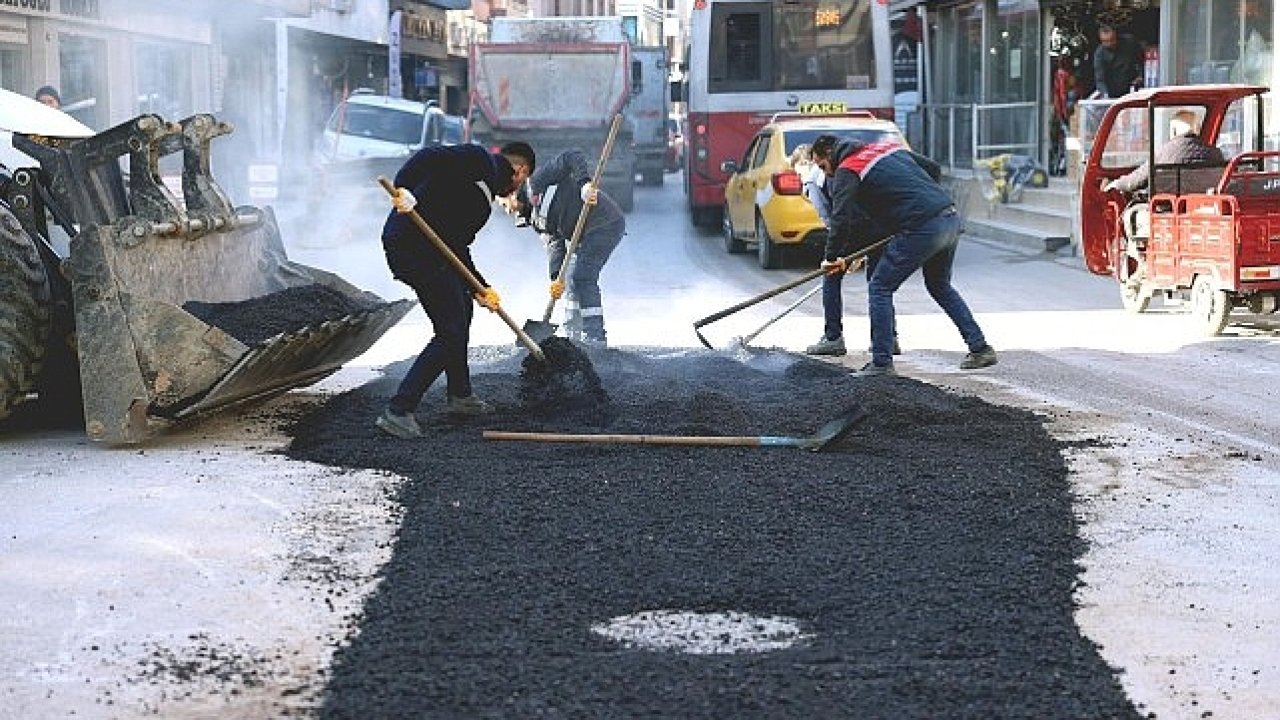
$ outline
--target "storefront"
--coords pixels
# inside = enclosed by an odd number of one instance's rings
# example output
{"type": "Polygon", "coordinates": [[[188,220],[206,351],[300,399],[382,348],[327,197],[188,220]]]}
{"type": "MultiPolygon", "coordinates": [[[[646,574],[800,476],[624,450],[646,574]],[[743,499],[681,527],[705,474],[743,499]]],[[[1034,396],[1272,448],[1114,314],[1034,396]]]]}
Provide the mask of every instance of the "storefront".
{"type": "MultiPolygon", "coordinates": [[[[444,8],[422,3],[404,1],[400,3],[399,21],[401,34],[400,67],[404,97],[421,101],[434,100],[444,105],[447,98],[447,14],[444,8]]],[[[393,3],[393,23],[396,15],[393,3]]]]}
{"type": "Polygon", "coordinates": [[[38,86],[51,85],[59,90],[64,109],[93,128],[103,129],[143,112],[157,112],[167,117],[181,117],[208,106],[212,98],[211,47],[213,37],[207,6],[200,2],[156,0],[144,6],[124,0],[37,0],[0,4],[0,86],[30,96],[38,86]]]}
{"type": "Polygon", "coordinates": [[[968,0],[929,3],[925,32],[925,103],[920,107],[924,120],[925,152],[951,167],[970,167],[975,159],[1008,152],[1039,156],[1042,140],[1042,124],[1039,120],[1042,106],[1042,18],[1039,0],[968,0]]]}

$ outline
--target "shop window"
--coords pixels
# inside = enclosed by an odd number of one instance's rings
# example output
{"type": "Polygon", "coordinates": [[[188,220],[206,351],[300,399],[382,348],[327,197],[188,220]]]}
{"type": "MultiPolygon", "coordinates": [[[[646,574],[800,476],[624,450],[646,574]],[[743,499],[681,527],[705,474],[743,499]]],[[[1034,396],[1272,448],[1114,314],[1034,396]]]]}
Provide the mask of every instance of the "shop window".
{"type": "Polygon", "coordinates": [[[97,130],[105,129],[107,116],[106,99],[106,48],[104,40],[92,37],[60,34],[58,43],[61,83],[60,93],[62,99],[63,109],[86,125],[97,130]]]}
{"type": "Polygon", "coordinates": [[[192,63],[190,49],[183,45],[139,42],[134,45],[134,65],[137,95],[137,113],[155,113],[170,121],[178,121],[193,113],[191,86],[192,63]]]}
{"type": "Polygon", "coordinates": [[[0,87],[20,94],[29,95],[42,83],[34,83],[32,87],[27,87],[24,58],[26,54],[26,48],[21,46],[0,45],[0,87]]]}
{"type": "Polygon", "coordinates": [[[1173,18],[1175,42],[1170,51],[1173,56],[1174,84],[1235,83],[1268,84],[1270,80],[1274,7],[1273,0],[1203,0],[1196,3],[1187,3],[1173,18]]]}

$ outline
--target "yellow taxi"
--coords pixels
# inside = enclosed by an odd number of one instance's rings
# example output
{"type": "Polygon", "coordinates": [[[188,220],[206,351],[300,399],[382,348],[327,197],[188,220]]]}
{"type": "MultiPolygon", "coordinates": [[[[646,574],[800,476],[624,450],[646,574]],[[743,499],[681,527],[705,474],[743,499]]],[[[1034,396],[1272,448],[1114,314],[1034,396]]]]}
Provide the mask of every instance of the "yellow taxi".
{"type": "Polygon", "coordinates": [[[892,140],[907,144],[899,127],[891,121],[880,119],[868,112],[855,111],[836,114],[778,113],[756,133],[739,162],[726,161],[721,169],[731,175],[726,185],[722,232],[726,250],[731,253],[746,252],[749,243],[756,246],[761,267],[771,270],[782,266],[785,246],[821,246],[826,240],[826,230],[813,206],[803,194],[801,178],[790,166],[790,156],[797,146],[812,143],[819,135],[832,134],[840,138],[869,142],[892,140]]]}

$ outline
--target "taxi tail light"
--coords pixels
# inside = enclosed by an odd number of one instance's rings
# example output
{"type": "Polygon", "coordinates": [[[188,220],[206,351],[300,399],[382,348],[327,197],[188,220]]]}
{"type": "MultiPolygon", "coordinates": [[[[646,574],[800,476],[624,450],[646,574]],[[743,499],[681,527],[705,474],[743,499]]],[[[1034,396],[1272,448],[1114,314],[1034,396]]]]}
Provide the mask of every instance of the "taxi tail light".
{"type": "Polygon", "coordinates": [[[771,174],[771,181],[774,191],[780,195],[798,195],[802,194],[802,183],[799,175],[793,171],[784,171],[771,174]]]}

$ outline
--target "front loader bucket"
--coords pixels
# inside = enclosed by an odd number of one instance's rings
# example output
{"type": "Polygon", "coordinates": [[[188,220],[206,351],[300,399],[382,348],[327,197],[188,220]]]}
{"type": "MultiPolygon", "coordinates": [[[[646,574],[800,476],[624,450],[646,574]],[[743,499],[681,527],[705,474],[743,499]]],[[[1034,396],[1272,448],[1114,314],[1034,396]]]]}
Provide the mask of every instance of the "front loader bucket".
{"type": "Polygon", "coordinates": [[[413,307],[411,300],[387,302],[326,272],[286,260],[273,214],[266,210],[257,221],[190,240],[148,234],[139,238],[129,223],[86,228],[73,241],[70,257],[86,427],[90,438],[115,444],[140,442],[169,421],[186,418],[244,401],[263,398],[322,380],[368,349],[413,307]],[[292,327],[264,338],[262,328],[290,324],[284,313],[301,310],[292,327]]]}
{"type": "Polygon", "coordinates": [[[273,212],[269,208],[233,207],[208,173],[208,140],[230,130],[210,116],[195,116],[177,124],[146,115],[98,135],[47,152],[40,162],[47,172],[60,166],[86,180],[70,181],[61,196],[70,198],[78,228],[66,264],[73,287],[76,333],[86,428],[91,439],[117,444],[138,443],[172,422],[317,382],[367,350],[415,305],[411,300],[386,301],[327,272],[288,261],[273,212]],[[183,151],[183,197],[180,202],[160,181],[155,162],[161,155],[183,151]],[[129,155],[128,181],[122,177],[117,157],[129,155]]]}

